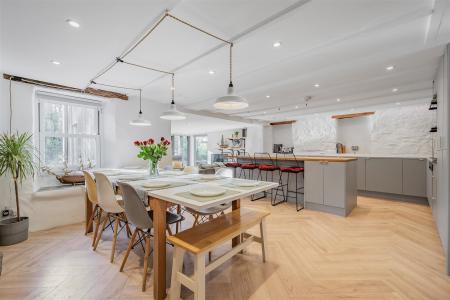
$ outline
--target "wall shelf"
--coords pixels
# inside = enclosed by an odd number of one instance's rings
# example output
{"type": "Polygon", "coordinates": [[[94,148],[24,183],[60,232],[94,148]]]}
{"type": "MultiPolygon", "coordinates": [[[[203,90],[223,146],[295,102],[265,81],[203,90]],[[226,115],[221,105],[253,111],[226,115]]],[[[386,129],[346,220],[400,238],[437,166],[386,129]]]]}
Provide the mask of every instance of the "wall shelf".
{"type": "Polygon", "coordinates": [[[376,113],[374,112],[362,112],[360,113],[345,114],[339,115],[333,115],[332,118],[335,119],[343,119],[359,117],[372,115],[376,113]]]}

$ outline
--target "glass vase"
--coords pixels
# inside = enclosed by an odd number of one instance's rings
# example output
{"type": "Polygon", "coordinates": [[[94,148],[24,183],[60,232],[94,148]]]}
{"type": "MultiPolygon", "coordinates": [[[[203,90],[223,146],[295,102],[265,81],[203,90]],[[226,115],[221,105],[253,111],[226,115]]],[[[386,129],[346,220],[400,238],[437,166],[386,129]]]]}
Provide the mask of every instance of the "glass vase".
{"type": "Polygon", "coordinates": [[[156,177],[154,176],[159,176],[159,161],[155,162],[149,160],[149,176],[156,177]]]}

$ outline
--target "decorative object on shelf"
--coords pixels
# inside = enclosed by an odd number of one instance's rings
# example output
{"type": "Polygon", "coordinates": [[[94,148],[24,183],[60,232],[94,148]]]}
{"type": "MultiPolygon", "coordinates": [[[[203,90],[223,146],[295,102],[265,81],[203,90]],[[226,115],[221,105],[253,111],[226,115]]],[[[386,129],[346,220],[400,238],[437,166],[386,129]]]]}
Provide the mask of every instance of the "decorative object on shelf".
{"type": "Polygon", "coordinates": [[[432,90],[433,94],[432,99],[430,103],[429,110],[437,110],[437,104],[438,106],[437,97],[437,93],[435,89],[435,82],[433,79],[432,86],[432,90]]]}
{"type": "Polygon", "coordinates": [[[222,133],[221,137],[221,141],[219,145],[218,143],[219,150],[227,149],[229,146],[230,145],[226,144],[222,133]]]}
{"type": "Polygon", "coordinates": [[[186,115],[183,113],[177,110],[174,98],[175,89],[174,80],[174,74],[172,74],[172,80],[171,93],[172,97],[171,101],[170,108],[169,110],[164,112],[160,117],[161,119],[177,121],[175,120],[182,120],[186,119],[186,115]]]}
{"type": "Polygon", "coordinates": [[[34,176],[36,168],[35,162],[37,159],[34,148],[31,141],[32,135],[27,133],[18,134],[20,133],[10,134],[5,133],[0,136],[0,176],[11,176],[14,183],[16,206],[16,217],[0,221],[0,246],[12,245],[27,240],[28,236],[29,221],[28,217],[24,217],[20,214],[19,191],[19,185],[27,178],[34,176]]]}
{"type": "Polygon", "coordinates": [[[138,117],[130,122],[130,125],[137,126],[151,126],[151,122],[143,118],[142,113],[141,103],[142,101],[142,91],[143,90],[139,89],[139,110],[138,117]]]}
{"type": "Polygon", "coordinates": [[[137,157],[141,158],[141,159],[149,161],[149,176],[159,176],[159,163],[162,158],[167,155],[168,147],[170,145],[170,141],[161,136],[160,143],[155,143],[154,139],[151,138],[147,140],[143,141],[135,141],[134,144],[135,146],[139,147],[140,151],[137,157]]]}
{"type": "Polygon", "coordinates": [[[235,131],[234,134],[234,138],[239,138],[239,131],[235,131]]]}
{"type": "Polygon", "coordinates": [[[234,88],[232,80],[232,53],[233,43],[230,43],[229,54],[229,79],[230,81],[228,86],[227,95],[218,98],[215,102],[214,107],[218,109],[230,110],[234,110],[241,109],[248,107],[249,105],[246,99],[238,95],[234,94],[234,88]]]}
{"type": "Polygon", "coordinates": [[[429,132],[430,132],[432,133],[437,132],[437,126],[435,126],[431,128],[429,132]]]}

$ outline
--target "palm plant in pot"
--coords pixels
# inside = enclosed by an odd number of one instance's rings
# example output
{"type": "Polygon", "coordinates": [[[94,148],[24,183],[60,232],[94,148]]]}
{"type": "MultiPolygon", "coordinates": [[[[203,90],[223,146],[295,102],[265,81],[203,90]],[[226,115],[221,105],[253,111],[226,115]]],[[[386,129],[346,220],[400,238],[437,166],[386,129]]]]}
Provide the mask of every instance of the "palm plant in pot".
{"type": "Polygon", "coordinates": [[[14,183],[17,216],[16,217],[0,221],[0,246],[10,245],[25,241],[28,237],[28,233],[29,221],[28,217],[21,217],[19,201],[19,185],[27,178],[33,176],[36,169],[34,149],[31,142],[32,134],[24,133],[7,134],[0,135],[0,176],[10,176],[14,183]]]}

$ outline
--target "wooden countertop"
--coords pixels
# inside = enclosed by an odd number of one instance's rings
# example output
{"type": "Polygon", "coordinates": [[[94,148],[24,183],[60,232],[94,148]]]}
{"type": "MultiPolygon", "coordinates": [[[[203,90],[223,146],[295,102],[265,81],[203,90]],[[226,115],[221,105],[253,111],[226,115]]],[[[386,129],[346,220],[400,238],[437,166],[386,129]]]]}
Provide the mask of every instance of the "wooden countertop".
{"type": "MultiPolygon", "coordinates": [[[[276,157],[271,155],[271,159],[275,161],[275,160],[280,161],[310,161],[343,162],[347,162],[357,160],[357,158],[355,157],[344,157],[322,156],[295,156],[295,158],[292,156],[285,157],[281,156],[276,157]]],[[[248,157],[250,156],[237,155],[231,156],[233,155],[226,155],[225,157],[231,158],[244,159],[249,160],[254,158],[257,160],[269,160],[269,157],[265,156],[258,156],[252,157],[254,156],[248,157]]]]}

